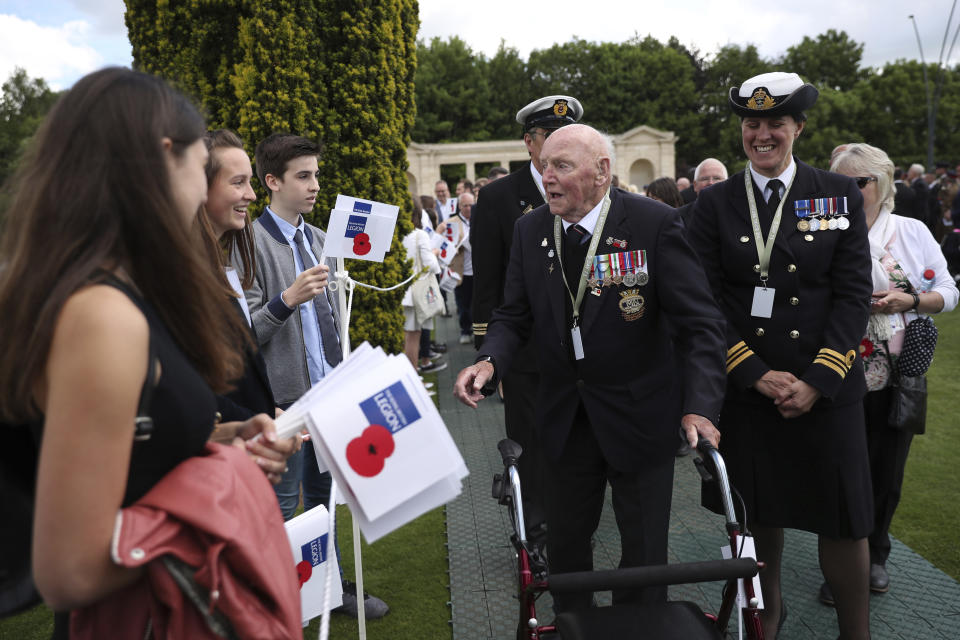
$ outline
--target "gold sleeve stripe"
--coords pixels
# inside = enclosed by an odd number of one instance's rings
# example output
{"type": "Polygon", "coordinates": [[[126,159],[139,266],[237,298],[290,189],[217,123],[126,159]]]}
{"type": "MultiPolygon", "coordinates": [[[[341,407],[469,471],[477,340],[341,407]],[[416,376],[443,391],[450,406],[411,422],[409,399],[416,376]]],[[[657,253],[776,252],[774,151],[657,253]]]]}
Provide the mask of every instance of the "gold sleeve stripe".
{"type": "Polygon", "coordinates": [[[820,364],[834,370],[841,378],[845,378],[846,370],[837,365],[834,361],[818,356],[814,361],[815,364],[820,364]]]}
{"type": "Polygon", "coordinates": [[[751,350],[743,343],[739,343],[743,346],[738,349],[734,351],[728,351],[727,362],[728,364],[732,361],[737,359],[746,352],[753,354],[751,350]]]}
{"type": "Polygon", "coordinates": [[[746,347],[745,341],[741,341],[728,349],[727,354],[728,360],[737,351],[742,347],[746,347]]]}
{"type": "Polygon", "coordinates": [[[828,348],[821,348],[818,355],[825,355],[830,356],[834,358],[839,362],[845,362],[845,356],[839,352],[828,348]]]}
{"type": "Polygon", "coordinates": [[[845,358],[838,355],[833,355],[837,352],[828,352],[824,350],[821,350],[816,359],[830,360],[829,361],[833,362],[846,372],[849,371],[849,366],[845,358]]]}
{"type": "Polygon", "coordinates": [[[747,349],[746,351],[732,362],[728,361],[726,372],[728,374],[737,366],[745,360],[750,357],[754,355],[754,351],[747,349]]]}

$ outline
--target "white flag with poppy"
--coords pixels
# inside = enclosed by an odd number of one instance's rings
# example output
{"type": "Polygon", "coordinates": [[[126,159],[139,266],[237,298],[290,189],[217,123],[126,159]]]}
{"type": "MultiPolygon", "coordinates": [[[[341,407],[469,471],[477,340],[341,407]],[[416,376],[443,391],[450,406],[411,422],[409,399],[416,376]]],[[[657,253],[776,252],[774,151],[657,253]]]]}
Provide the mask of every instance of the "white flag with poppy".
{"type": "Polygon", "coordinates": [[[304,625],[314,618],[324,613],[322,609],[327,580],[327,571],[331,571],[330,592],[330,608],[336,608],[342,604],[342,586],[336,553],[329,544],[329,514],[325,506],[320,505],[286,522],[285,526],[291,548],[300,587],[301,603],[301,617],[304,625]]]}
{"type": "Polygon", "coordinates": [[[442,266],[447,266],[458,252],[459,246],[455,241],[449,239],[443,234],[434,232],[430,236],[431,248],[440,249],[436,257],[442,266]]]}
{"type": "Polygon", "coordinates": [[[321,260],[330,257],[339,257],[382,262],[391,245],[399,207],[383,203],[340,195],[338,195],[336,206],[332,209],[327,229],[321,260]]]}

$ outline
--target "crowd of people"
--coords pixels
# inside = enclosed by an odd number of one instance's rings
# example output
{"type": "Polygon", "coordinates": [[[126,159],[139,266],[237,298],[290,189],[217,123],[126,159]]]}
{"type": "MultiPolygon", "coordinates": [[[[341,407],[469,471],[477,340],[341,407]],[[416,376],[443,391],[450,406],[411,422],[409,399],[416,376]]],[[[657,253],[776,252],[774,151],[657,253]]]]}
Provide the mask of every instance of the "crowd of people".
{"type": "MultiPolygon", "coordinates": [[[[956,193],[950,171],[937,181],[937,199],[916,187],[918,215],[897,214],[895,167],[883,151],[864,143],[839,144],[829,168],[813,168],[794,157],[793,145],[808,127],[806,114],[819,92],[795,74],[777,72],[755,76],[730,89],[729,107],[739,117],[747,168],[730,177],[721,162],[709,157],[699,164],[689,185],[663,177],[645,186],[645,198],[613,183],[614,150],[608,137],[569,118],[525,124],[525,135],[544,139],[528,165],[511,174],[517,185],[536,183],[546,206],[517,209],[519,185],[506,198],[494,184],[480,191],[473,213],[474,307],[478,359],[456,377],[454,395],[471,407],[530,360],[516,353],[531,344],[538,364],[526,397],[534,397],[531,439],[535,446],[531,484],[545,516],[528,536],[544,535],[550,571],[591,570],[590,540],[598,524],[604,488],[609,484],[622,543],[620,567],[664,562],[677,428],[690,446],[703,437],[720,446],[755,540],[765,607],[760,617],[765,637],[775,639],[788,614],[780,589],[785,527],[816,533],[824,582],[818,596],[836,609],[841,638],[870,638],[869,594],[888,592],[889,525],[899,499],[912,433],[890,417],[904,376],[923,376],[909,365],[932,353],[931,345],[904,337],[929,314],[953,310],[960,296],[944,255],[956,193]],[[480,236],[506,217],[511,234],[480,236]],[[510,257],[481,266],[481,254],[510,257]],[[483,279],[496,304],[483,303],[483,279]]],[[[662,601],[663,590],[614,591],[614,603],[662,601]]],[[[555,598],[558,612],[592,606],[589,598],[555,598]]],[[[539,108],[573,99],[552,95],[539,108]]],[[[714,496],[704,493],[704,505],[716,509],[714,496]]],[[[507,433],[511,433],[508,392],[507,433]]]]}
{"type": "MultiPolygon", "coordinates": [[[[792,73],[766,73],[730,88],[729,106],[739,118],[747,168],[731,176],[717,159],[705,158],[690,179],[658,178],[637,193],[614,182],[611,138],[581,122],[585,109],[575,97],[555,95],[533,100],[515,114],[531,161],[512,172],[497,166],[475,184],[436,182],[434,196],[413,197],[412,230],[402,241],[418,277],[439,277],[453,293],[461,344],[477,349],[476,362],[458,374],[453,393],[469,407],[498,390],[505,405],[505,432],[524,447],[520,467],[528,539],[553,572],[591,570],[592,544],[608,484],[622,542],[620,567],[666,563],[674,457],[705,437],[723,453],[755,538],[765,603],[761,618],[766,638],[775,638],[788,613],[780,588],[785,527],[818,534],[822,601],[835,606],[842,639],[869,638],[869,593],[888,591],[889,526],[898,501],[913,432],[893,426],[890,416],[905,364],[917,359],[909,329],[926,315],[953,310],[960,296],[944,253],[960,203],[955,173],[943,166],[927,179],[916,165],[903,174],[879,148],[841,140],[828,169],[808,166],[792,153],[819,92],[792,73]],[[443,256],[432,235],[451,243],[456,255],[443,256]]],[[[256,178],[269,195],[262,215],[251,221],[254,170],[242,140],[231,130],[210,131],[191,102],[154,76],[123,69],[104,69],[79,80],[50,112],[21,168],[0,249],[0,307],[7,331],[0,343],[0,406],[3,423],[29,429],[38,446],[32,567],[36,588],[57,614],[55,637],[93,637],[111,615],[132,631],[223,624],[242,636],[252,601],[281,637],[300,637],[298,584],[282,524],[299,509],[330,504],[330,474],[320,472],[312,442],[277,438],[274,419],[342,361],[339,310],[328,285],[333,261],[320,262],[326,233],[304,219],[316,205],[321,144],[293,133],[274,133],[255,144],[256,178]],[[180,501],[199,506],[215,502],[210,518],[182,524],[185,554],[202,538],[201,559],[217,544],[237,551],[220,612],[235,611],[225,620],[185,600],[173,608],[163,595],[173,569],[152,560],[168,549],[165,528],[127,560],[111,554],[125,534],[118,512],[134,522],[143,504],[176,518],[180,501]],[[226,533],[210,525],[217,516],[256,524],[226,533]],[[278,541],[252,561],[248,552],[267,539],[278,541]]],[[[418,312],[411,287],[404,295],[404,352],[421,374],[443,369],[446,346],[432,340],[433,319],[418,312]]],[[[343,613],[382,617],[390,607],[343,578],[343,613]]],[[[666,587],[614,591],[615,604],[665,601],[666,587]]],[[[557,612],[592,607],[591,596],[563,594],[554,599],[557,612]]]]}

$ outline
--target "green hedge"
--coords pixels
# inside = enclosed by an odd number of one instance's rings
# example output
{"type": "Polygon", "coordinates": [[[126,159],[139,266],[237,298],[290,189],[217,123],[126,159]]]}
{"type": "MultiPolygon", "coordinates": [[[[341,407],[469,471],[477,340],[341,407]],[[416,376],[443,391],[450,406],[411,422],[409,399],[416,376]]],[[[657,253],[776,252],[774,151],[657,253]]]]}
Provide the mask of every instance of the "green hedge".
{"type": "MultiPolygon", "coordinates": [[[[411,230],[411,205],[406,176],[406,152],[415,115],[413,79],[416,66],[417,1],[409,0],[232,2],[223,0],[189,0],[185,2],[126,0],[126,21],[133,50],[134,67],[164,77],[195,98],[205,108],[211,128],[224,127],[239,131],[251,154],[257,142],[273,132],[288,131],[322,142],[326,149],[320,163],[321,178],[318,205],[307,221],[325,227],[338,193],[400,205],[401,212],[390,253],[382,264],[349,260],[346,267],[354,279],[379,286],[393,285],[411,274],[400,240],[411,230]]],[[[354,299],[350,338],[354,345],[365,340],[397,354],[403,347],[402,289],[386,294],[359,289],[354,299]]],[[[260,208],[266,191],[260,187],[260,208]]]]}

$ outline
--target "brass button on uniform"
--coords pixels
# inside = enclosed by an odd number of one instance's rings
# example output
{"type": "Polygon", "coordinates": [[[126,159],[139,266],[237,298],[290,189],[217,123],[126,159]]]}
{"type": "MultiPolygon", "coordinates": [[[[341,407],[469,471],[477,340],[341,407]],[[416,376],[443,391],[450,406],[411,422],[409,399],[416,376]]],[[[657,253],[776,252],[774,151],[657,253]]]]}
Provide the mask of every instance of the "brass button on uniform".
{"type": "Polygon", "coordinates": [[[799,337],[799,331],[795,330],[791,330],[789,336],[793,339],[798,339],[799,337]]]}
{"type": "Polygon", "coordinates": [[[756,328],[755,332],[758,337],[762,337],[764,334],[765,333],[763,328],[758,328],[760,327],[756,328]]]}
{"type": "Polygon", "coordinates": [[[790,273],[794,273],[797,269],[796,265],[790,263],[787,267],[787,271],[790,273]]]}
{"type": "Polygon", "coordinates": [[[755,264],[753,267],[754,272],[759,273],[760,271],[760,266],[759,264],[755,264]]]}
{"type": "Polygon", "coordinates": [[[799,299],[796,297],[791,297],[790,296],[789,301],[791,305],[795,306],[799,304],[799,299]]]}
{"type": "Polygon", "coordinates": [[[808,242],[812,242],[814,240],[814,236],[811,234],[807,234],[804,236],[804,240],[808,242]]]}
{"type": "Polygon", "coordinates": [[[741,243],[748,243],[749,241],[749,237],[745,235],[739,237],[739,239],[741,243]]]}

